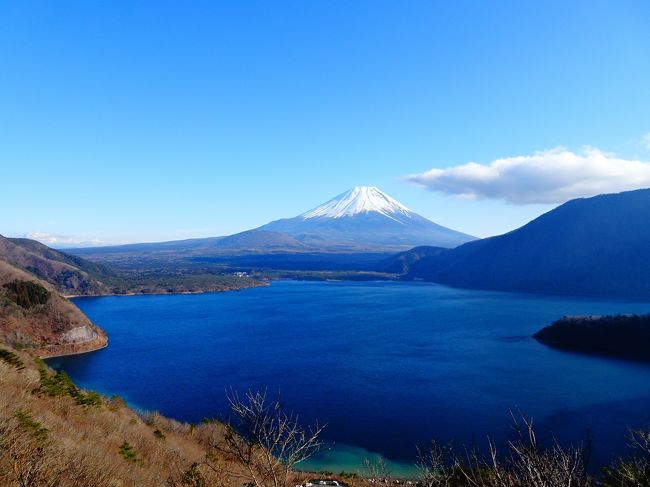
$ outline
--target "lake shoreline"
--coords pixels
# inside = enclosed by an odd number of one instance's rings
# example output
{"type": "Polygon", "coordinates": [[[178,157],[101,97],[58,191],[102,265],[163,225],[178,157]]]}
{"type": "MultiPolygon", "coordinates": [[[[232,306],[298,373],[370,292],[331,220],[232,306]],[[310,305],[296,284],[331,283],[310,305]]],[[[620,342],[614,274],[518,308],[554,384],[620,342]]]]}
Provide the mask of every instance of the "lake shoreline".
{"type": "Polygon", "coordinates": [[[45,360],[50,359],[63,357],[76,356],[81,355],[88,354],[102,350],[108,348],[108,342],[104,344],[95,348],[90,349],[86,350],[74,351],[61,353],[49,354],[38,353],[37,356],[40,358],[45,360]]]}
{"type": "Polygon", "coordinates": [[[107,334],[102,330],[92,339],[84,341],[48,345],[40,347],[28,348],[23,348],[24,351],[42,359],[47,359],[61,357],[74,356],[87,354],[107,348],[109,343],[107,334]]]}
{"type": "Polygon", "coordinates": [[[261,281],[252,285],[250,285],[225,289],[211,289],[191,291],[177,291],[165,292],[161,291],[145,292],[112,293],[88,294],[70,294],[62,295],[65,299],[74,300],[80,298],[116,297],[125,296],[153,296],[176,295],[189,295],[198,294],[221,293],[243,291],[249,289],[253,289],[270,285],[269,279],[266,281],[261,281]]]}

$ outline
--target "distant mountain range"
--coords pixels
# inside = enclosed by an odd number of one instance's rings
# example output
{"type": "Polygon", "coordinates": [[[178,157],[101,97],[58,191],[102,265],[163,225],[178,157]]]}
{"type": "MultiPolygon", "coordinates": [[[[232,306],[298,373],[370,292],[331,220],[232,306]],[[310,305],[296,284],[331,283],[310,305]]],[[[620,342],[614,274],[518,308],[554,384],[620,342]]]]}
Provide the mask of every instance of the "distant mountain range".
{"type": "Polygon", "coordinates": [[[339,195],[323,204],[296,217],[277,220],[257,228],[229,236],[155,243],[138,244],[82,249],[70,249],[74,254],[87,255],[126,253],[160,253],[180,252],[202,257],[214,254],[236,254],[282,252],[366,252],[389,253],[409,249],[418,245],[431,245],[443,247],[453,247],[476,239],[471,236],[439,225],[419,215],[375,187],[359,186],[339,195]]]}
{"type": "MultiPolygon", "coordinates": [[[[70,250],[95,262],[68,255],[29,240],[0,238],[0,257],[72,294],[94,294],[106,292],[107,285],[121,292],[166,292],[209,289],[218,273],[253,270],[330,271],[373,271],[397,275],[404,279],[421,279],[459,287],[522,292],[650,298],[650,189],[572,200],[507,234],[480,240],[440,226],[421,217],[375,188],[357,187],[297,217],[272,222],[259,228],[229,236],[149,244],[70,250]],[[111,268],[95,264],[101,261],[120,271],[117,277],[111,268]],[[428,241],[435,245],[421,245],[428,241]]],[[[224,282],[225,288],[238,287],[236,283],[224,282]]]]}
{"type": "Polygon", "coordinates": [[[163,260],[147,260],[146,252],[136,253],[137,256],[144,255],[133,268],[126,270],[120,266],[119,259],[110,266],[51,248],[34,240],[22,238],[7,238],[0,235],[0,262],[5,262],[18,270],[28,273],[33,277],[43,281],[52,286],[64,296],[92,296],[110,294],[157,294],[187,292],[201,292],[239,289],[264,284],[261,281],[249,278],[240,278],[220,269],[213,270],[205,269],[201,266],[191,266],[180,264],[169,265],[163,260]]]}
{"type": "Polygon", "coordinates": [[[467,243],[454,249],[417,248],[390,258],[382,264],[385,269],[402,270],[407,278],[429,280],[453,286],[496,290],[577,295],[599,295],[650,298],[650,189],[645,189],[569,201],[518,229],[503,235],[467,243]]]}

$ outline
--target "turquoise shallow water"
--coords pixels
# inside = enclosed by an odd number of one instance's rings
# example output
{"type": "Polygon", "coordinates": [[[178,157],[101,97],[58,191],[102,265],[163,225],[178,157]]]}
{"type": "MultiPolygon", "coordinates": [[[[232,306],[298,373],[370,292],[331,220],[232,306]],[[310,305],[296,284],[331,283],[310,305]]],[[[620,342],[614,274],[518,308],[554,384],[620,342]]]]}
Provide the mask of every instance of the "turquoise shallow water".
{"type": "Polygon", "coordinates": [[[286,407],[298,412],[303,422],[326,422],[325,438],[334,444],[308,465],[333,471],[360,469],[363,458],[375,451],[396,462],[395,470],[407,469],[413,464],[416,444],[424,445],[432,438],[463,444],[484,444],[488,434],[501,444],[509,437],[509,411],[515,407],[533,417],[542,435],[556,435],[563,443],[582,440],[589,428],[595,442],[594,461],[601,464],[624,449],[626,428],[650,425],[650,365],[558,351],[536,343],[530,335],[562,315],[649,312],[650,303],[460,290],[432,284],[372,282],[335,282],[327,283],[279,281],[268,287],[235,292],[211,294],[82,298],[74,302],[110,334],[110,347],[91,354],[49,360],[51,365],[64,368],[83,386],[125,397],[131,404],[191,422],[226,415],[225,390],[265,389],[271,393],[279,392],[286,407]]]}

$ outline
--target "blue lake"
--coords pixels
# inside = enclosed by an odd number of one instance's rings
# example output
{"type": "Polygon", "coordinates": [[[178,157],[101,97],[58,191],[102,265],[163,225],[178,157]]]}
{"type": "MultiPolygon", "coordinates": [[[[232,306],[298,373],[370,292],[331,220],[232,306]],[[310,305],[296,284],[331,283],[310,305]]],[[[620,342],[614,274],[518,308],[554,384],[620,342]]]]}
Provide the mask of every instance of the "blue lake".
{"type": "Polygon", "coordinates": [[[650,364],[556,351],[533,341],[531,334],[563,315],[650,312],[650,303],[527,295],[455,289],[434,284],[374,282],[310,282],[278,281],[267,287],[236,292],[184,295],[79,298],[74,302],[110,335],[110,347],[94,353],[48,360],[53,367],[62,367],[82,386],[123,397],[132,405],[191,422],[226,415],[225,390],[265,389],[272,394],[279,392],[287,408],[299,413],[302,421],[327,423],[324,437],[335,445],[315,459],[309,468],[359,470],[363,457],[376,451],[406,470],[414,461],[416,444],[424,445],[432,438],[462,444],[484,444],[488,434],[500,444],[510,436],[509,411],[516,408],[533,417],[542,436],[553,434],[564,442],[579,442],[590,432],[594,442],[594,462],[600,464],[624,450],[626,429],[650,425],[650,364]]]}

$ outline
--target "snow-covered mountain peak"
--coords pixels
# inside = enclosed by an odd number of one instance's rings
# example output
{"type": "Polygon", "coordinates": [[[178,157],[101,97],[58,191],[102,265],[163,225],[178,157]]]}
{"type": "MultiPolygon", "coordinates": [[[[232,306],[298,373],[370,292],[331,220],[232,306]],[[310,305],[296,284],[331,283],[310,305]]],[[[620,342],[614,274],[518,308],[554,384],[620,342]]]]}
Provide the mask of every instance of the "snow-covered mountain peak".
{"type": "Polygon", "coordinates": [[[414,214],[411,210],[375,187],[365,186],[357,186],[352,189],[299,216],[304,220],[315,218],[336,218],[347,217],[365,213],[378,213],[394,220],[396,216],[405,216],[411,218],[414,214]]]}
{"type": "Polygon", "coordinates": [[[338,252],[357,251],[398,251],[422,245],[429,245],[452,248],[475,238],[439,225],[417,214],[375,187],[358,186],[299,216],[277,220],[260,227],[259,230],[287,234],[306,246],[338,252]]]}

